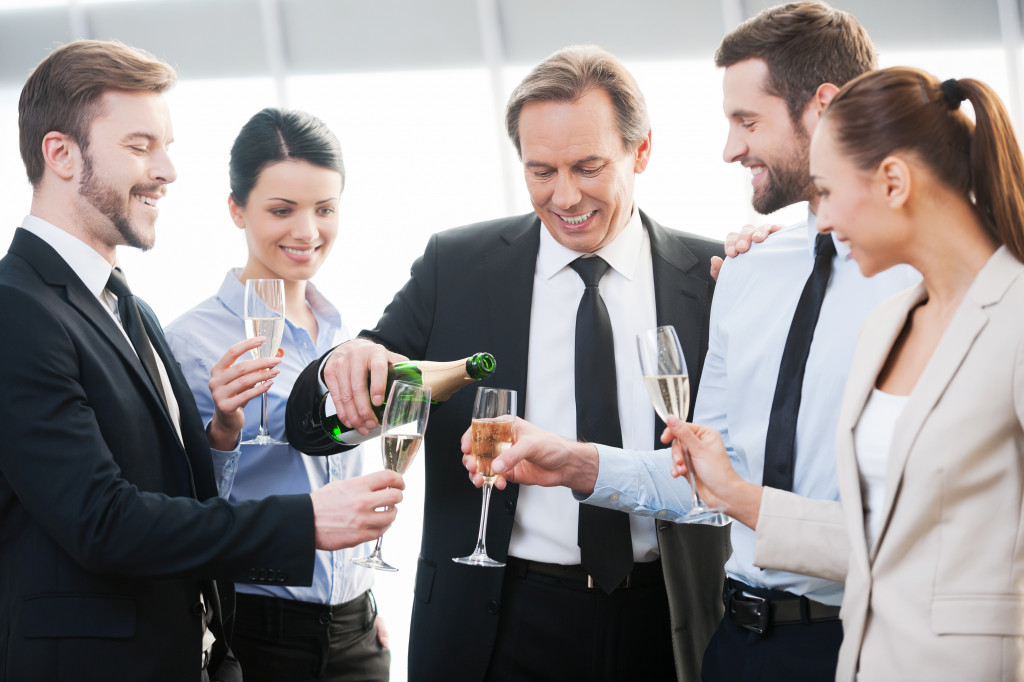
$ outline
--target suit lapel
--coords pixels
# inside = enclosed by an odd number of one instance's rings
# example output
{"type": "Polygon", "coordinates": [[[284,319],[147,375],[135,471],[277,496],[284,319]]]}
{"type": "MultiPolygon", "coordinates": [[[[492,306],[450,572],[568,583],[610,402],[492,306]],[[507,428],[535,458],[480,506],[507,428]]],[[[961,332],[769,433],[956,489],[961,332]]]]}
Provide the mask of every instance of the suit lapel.
{"type": "Polygon", "coordinates": [[[519,393],[518,410],[521,417],[525,407],[525,398],[533,285],[540,234],[540,222],[535,214],[529,214],[501,231],[500,245],[485,254],[487,285],[484,293],[488,296],[489,324],[502,384],[514,389],[519,393]]]}
{"type": "MultiPolygon", "coordinates": [[[[650,236],[657,322],[659,326],[670,325],[674,326],[683,349],[692,386],[698,384],[705,350],[701,343],[706,337],[704,328],[707,322],[708,284],[703,279],[686,274],[693,268],[699,265],[698,257],[684,245],[680,239],[666,231],[651,218],[641,211],[641,219],[650,236]]],[[[665,427],[661,419],[655,416],[655,448],[664,447],[659,438],[665,427]]],[[[693,403],[692,399],[689,415],[692,419],[693,403]]]]}
{"type": "Polygon", "coordinates": [[[160,411],[166,414],[164,407],[136,353],[109,313],[92,294],[59,254],[47,243],[27,230],[18,228],[9,250],[31,263],[41,277],[48,285],[65,289],[67,302],[92,324],[95,328],[117,351],[128,368],[137,378],[140,385],[160,411]]]}

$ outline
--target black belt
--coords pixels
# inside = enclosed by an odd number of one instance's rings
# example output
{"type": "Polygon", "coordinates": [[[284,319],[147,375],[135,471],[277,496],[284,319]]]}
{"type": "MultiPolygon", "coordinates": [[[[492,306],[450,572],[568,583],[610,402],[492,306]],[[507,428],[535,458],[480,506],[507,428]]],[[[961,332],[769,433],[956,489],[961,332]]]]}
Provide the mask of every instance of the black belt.
{"type": "MultiPolygon", "coordinates": [[[[539,577],[545,582],[575,589],[589,589],[600,590],[591,577],[581,565],[565,565],[532,561],[509,556],[506,560],[508,569],[521,578],[539,577]]],[[[626,589],[632,587],[662,584],[664,579],[660,559],[649,562],[635,563],[633,569],[616,589],[626,589]]]]}
{"type": "Polygon", "coordinates": [[[755,588],[730,578],[726,578],[723,593],[723,600],[727,617],[734,623],[763,636],[771,625],[778,625],[836,620],[839,616],[840,607],[826,605],[804,597],[781,591],[761,588],[755,588]]]}

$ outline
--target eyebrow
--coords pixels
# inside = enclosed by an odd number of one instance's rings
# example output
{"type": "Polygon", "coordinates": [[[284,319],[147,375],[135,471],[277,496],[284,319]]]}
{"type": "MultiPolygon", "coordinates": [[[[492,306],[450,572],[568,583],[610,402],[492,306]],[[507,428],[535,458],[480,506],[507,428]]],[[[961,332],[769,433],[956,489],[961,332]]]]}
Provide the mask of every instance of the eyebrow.
{"type": "MultiPolygon", "coordinates": [[[[296,201],[281,197],[271,197],[265,200],[268,202],[279,201],[292,205],[299,205],[296,201]]],[[[333,197],[317,201],[315,205],[319,205],[331,202],[335,200],[333,197]]]]}
{"type": "MultiPolygon", "coordinates": [[[[126,134],[122,137],[122,141],[126,141],[138,138],[142,138],[152,142],[159,142],[160,140],[159,136],[151,132],[141,131],[136,131],[126,134]]],[[[167,141],[168,146],[174,141],[173,137],[167,141]]]]}
{"type": "MultiPolygon", "coordinates": [[[[589,163],[598,162],[606,162],[605,158],[597,155],[593,155],[574,161],[572,165],[576,166],[589,163]]],[[[544,162],[526,160],[528,161],[524,161],[524,165],[528,167],[552,167],[551,164],[543,163],[544,162]]]]}
{"type": "Polygon", "coordinates": [[[729,117],[732,118],[746,118],[755,117],[759,115],[758,113],[750,110],[739,109],[734,111],[730,112],[729,117]]]}

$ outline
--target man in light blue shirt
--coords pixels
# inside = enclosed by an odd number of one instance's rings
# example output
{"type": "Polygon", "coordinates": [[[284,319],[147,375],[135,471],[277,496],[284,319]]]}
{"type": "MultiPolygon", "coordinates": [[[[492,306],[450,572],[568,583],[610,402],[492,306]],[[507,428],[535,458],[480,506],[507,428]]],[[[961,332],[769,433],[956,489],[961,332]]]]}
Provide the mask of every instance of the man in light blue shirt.
{"type": "MultiPolygon", "coordinates": [[[[731,125],[723,159],[752,169],[753,207],[766,214],[800,201],[808,201],[808,220],[774,235],[741,258],[728,261],[721,270],[711,314],[709,343],[693,420],[721,431],[735,469],[756,490],[745,513],[729,510],[738,521],[732,527],[733,554],[726,564],[726,615],[705,653],[702,669],[703,680],[819,680],[832,678],[842,634],[837,611],[842,598],[842,584],[779,571],[763,570],[754,565],[755,532],[769,422],[780,364],[802,289],[814,265],[816,194],[809,175],[808,144],[819,115],[843,83],[875,67],[875,52],[866,33],[853,17],[820,3],[807,2],[769,8],[727,34],[716,55],[716,64],[724,69],[724,111],[731,125]],[[827,60],[808,59],[808,55],[829,55],[827,60]]],[[[834,455],[835,430],[844,385],[861,322],[877,302],[917,282],[913,270],[892,269],[869,280],[863,277],[845,245],[837,242],[830,278],[807,358],[796,428],[793,492],[809,498],[838,500],[834,455]]],[[[571,487],[584,502],[668,520],[677,520],[691,508],[689,487],[682,479],[672,478],[670,451],[629,452],[603,446],[557,441],[529,425],[520,425],[519,443],[493,463],[497,472],[517,462],[509,480],[571,487]]]]}

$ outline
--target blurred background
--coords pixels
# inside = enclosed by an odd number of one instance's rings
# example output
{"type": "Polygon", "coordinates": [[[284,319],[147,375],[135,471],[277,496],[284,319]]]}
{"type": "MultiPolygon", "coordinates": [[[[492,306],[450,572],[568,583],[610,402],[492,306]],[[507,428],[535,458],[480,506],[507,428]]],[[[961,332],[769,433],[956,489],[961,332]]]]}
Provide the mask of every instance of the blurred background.
{"type": "MultiPolygon", "coordinates": [[[[17,100],[27,74],[53,47],[78,38],[116,39],[148,50],[177,67],[181,81],[168,95],[176,137],[172,152],[179,176],[161,205],[156,249],[146,253],[124,250],[120,257],[135,290],[153,306],[165,324],[217,290],[227,268],[245,264],[244,241],[229,219],[227,165],[230,145],[244,121],[266,105],[306,110],[322,118],[340,138],[348,176],[340,206],[341,231],[328,264],[314,281],[340,309],[352,333],[374,325],[433,231],[531,210],[518,162],[502,127],[506,96],[533,64],[559,48],[574,43],[597,43],[623,59],[647,97],[653,131],[652,163],[637,182],[637,203],[664,225],[719,238],[747,223],[794,222],[806,215],[803,204],[764,218],[750,209],[750,172],[721,160],[727,125],[721,110],[721,75],[713,65],[713,52],[726,31],[775,2],[760,0],[97,0],[0,0],[0,245],[6,245],[30,206],[31,193],[18,152],[17,100]]],[[[876,42],[882,67],[905,64],[926,68],[941,79],[970,76],[987,81],[1004,99],[1021,128],[1021,0],[838,0],[833,5],[855,14],[876,42]]],[[[377,600],[391,630],[392,680],[405,681],[407,640],[422,511],[422,465],[413,465],[398,520],[385,539],[385,555],[401,571],[375,575],[377,600]]],[[[377,444],[365,450],[367,471],[381,468],[377,444]]],[[[475,538],[466,535],[467,554],[475,538]]]]}

